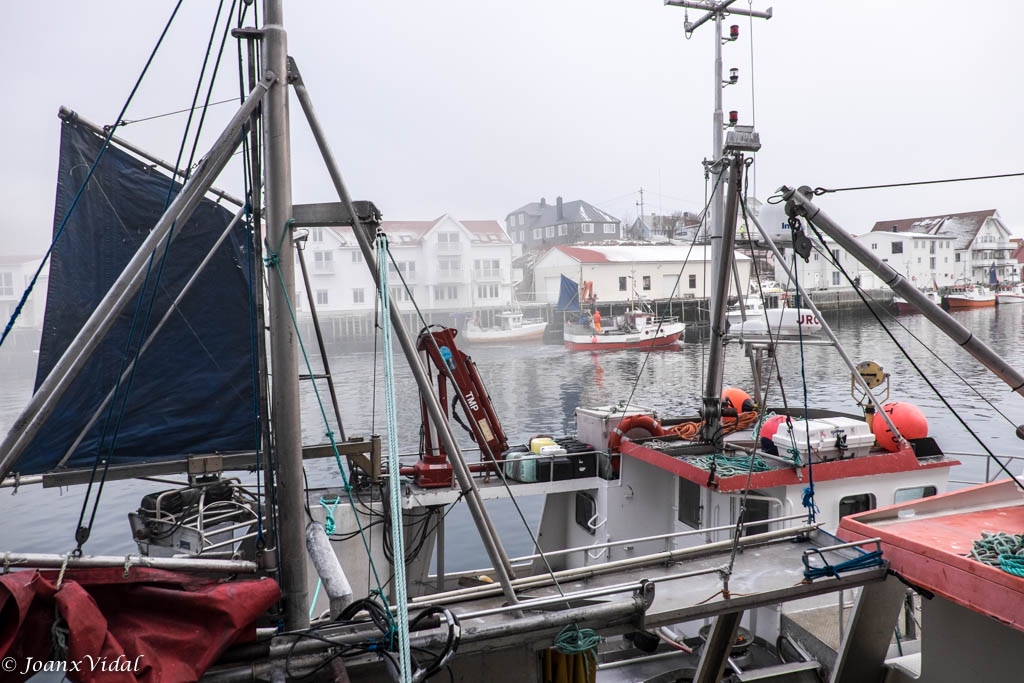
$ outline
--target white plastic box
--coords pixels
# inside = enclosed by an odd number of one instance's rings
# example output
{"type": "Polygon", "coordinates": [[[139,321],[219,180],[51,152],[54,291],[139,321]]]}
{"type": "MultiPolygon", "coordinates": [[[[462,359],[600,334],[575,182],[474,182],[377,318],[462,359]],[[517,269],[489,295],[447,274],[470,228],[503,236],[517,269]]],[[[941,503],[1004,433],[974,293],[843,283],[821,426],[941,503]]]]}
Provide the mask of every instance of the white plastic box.
{"type": "Polygon", "coordinates": [[[657,413],[651,409],[632,404],[628,406],[617,405],[591,408],[577,408],[575,412],[577,433],[576,438],[583,443],[591,445],[595,450],[602,451],[607,450],[609,437],[612,432],[625,417],[637,415],[647,415],[657,419],[657,413]]]}
{"type": "MultiPolygon", "coordinates": [[[[793,420],[793,438],[804,462],[808,461],[807,450],[808,440],[816,461],[856,457],[867,455],[875,440],[874,436],[866,422],[852,418],[838,417],[818,420],[793,420]]],[[[787,454],[793,445],[789,434],[784,424],[780,424],[779,429],[772,438],[781,455],[787,454]]]]}

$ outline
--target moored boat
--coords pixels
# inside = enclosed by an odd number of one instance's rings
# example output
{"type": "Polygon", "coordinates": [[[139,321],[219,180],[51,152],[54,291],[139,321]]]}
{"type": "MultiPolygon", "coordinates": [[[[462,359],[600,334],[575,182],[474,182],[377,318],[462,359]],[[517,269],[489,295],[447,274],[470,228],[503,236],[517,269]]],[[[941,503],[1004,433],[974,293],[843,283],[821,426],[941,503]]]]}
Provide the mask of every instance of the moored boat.
{"type": "Polygon", "coordinates": [[[496,344],[535,341],[542,339],[547,323],[542,320],[524,320],[522,312],[506,311],[495,315],[495,326],[482,329],[474,320],[469,322],[464,331],[464,337],[467,342],[474,344],[496,344]]]}
{"type": "Polygon", "coordinates": [[[942,297],[942,306],[950,310],[959,309],[967,309],[991,307],[996,305],[996,297],[993,291],[984,286],[971,284],[959,284],[951,287],[942,297]]]}
{"type": "Polygon", "coordinates": [[[685,328],[685,324],[674,317],[658,317],[648,312],[628,311],[623,314],[615,317],[612,326],[603,326],[598,332],[591,323],[567,322],[563,334],[564,345],[571,351],[610,351],[615,350],[665,348],[677,344],[685,328]]]}
{"type": "MultiPolygon", "coordinates": [[[[920,313],[919,309],[914,306],[901,296],[893,296],[893,305],[898,315],[920,313]]],[[[941,305],[942,299],[936,290],[930,289],[928,290],[922,290],[930,302],[937,306],[941,305]]]]}
{"type": "Polygon", "coordinates": [[[997,288],[995,293],[997,305],[1024,303],[1024,283],[1016,283],[1001,285],[997,288]]]}

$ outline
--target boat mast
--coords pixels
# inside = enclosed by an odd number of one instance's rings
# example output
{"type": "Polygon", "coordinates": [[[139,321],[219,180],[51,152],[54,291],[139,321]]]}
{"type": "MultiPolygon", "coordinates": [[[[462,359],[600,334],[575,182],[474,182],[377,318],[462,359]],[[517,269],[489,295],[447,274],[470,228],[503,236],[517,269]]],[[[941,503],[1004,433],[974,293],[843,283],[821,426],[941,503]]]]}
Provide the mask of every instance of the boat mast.
{"type": "Polygon", "coordinates": [[[286,631],[308,627],[308,599],[306,581],[306,553],[304,541],[304,491],[298,374],[298,339],[290,314],[290,302],[295,300],[294,262],[289,222],[292,206],[287,66],[287,38],[283,26],[282,0],[264,0],[264,24],[262,30],[262,50],[265,68],[278,77],[267,94],[264,104],[264,141],[266,213],[266,230],[269,253],[277,272],[267,274],[272,380],[271,394],[272,444],[277,470],[278,552],[286,631]]]}

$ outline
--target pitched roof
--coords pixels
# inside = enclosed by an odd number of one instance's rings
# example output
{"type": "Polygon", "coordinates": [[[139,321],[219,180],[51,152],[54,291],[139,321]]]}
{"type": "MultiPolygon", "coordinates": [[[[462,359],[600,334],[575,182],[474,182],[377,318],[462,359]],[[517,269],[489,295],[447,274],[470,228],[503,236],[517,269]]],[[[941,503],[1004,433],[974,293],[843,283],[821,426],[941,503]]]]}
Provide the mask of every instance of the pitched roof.
{"type": "Polygon", "coordinates": [[[947,235],[956,240],[954,248],[959,249],[968,248],[987,218],[994,217],[997,213],[995,209],[936,216],[883,221],[876,222],[871,232],[913,232],[934,235],[947,235]]]}
{"type": "MultiPolygon", "coordinates": [[[[553,248],[582,263],[650,263],[665,262],[706,261],[711,258],[711,248],[706,246],[670,245],[634,245],[579,247],[559,245],[553,248]]],[[[749,260],[748,256],[738,253],[735,257],[739,260],[749,260]]]]}
{"type": "MultiPolygon", "coordinates": [[[[418,243],[439,223],[448,215],[427,221],[383,221],[380,227],[393,243],[400,244],[418,243]]],[[[495,220],[460,220],[451,218],[457,223],[465,228],[471,235],[471,243],[511,243],[500,223],[495,220]]],[[[336,227],[332,229],[344,245],[351,245],[355,243],[351,227],[336,227]]]]}
{"type": "Polygon", "coordinates": [[[526,229],[564,223],[592,222],[601,223],[620,223],[619,219],[583,200],[575,200],[562,203],[562,217],[558,218],[558,209],[557,202],[553,204],[534,202],[525,205],[509,213],[508,216],[519,213],[527,214],[526,229]]]}

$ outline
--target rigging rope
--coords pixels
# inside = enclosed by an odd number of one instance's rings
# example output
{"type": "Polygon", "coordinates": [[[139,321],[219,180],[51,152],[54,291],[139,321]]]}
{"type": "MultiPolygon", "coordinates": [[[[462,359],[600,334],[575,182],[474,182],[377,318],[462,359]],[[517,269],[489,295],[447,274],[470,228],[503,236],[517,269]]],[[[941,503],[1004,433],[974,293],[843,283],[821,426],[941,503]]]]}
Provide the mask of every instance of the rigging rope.
{"type": "MultiPolygon", "coordinates": [[[[798,334],[803,402],[804,427],[807,445],[807,460],[808,486],[804,489],[802,504],[807,509],[808,517],[808,523],[814,523],[818,509],[814,501],[815,489],[813,475],[813,459],[811,455],[812,451],[808,421],[809,408],[808,403],[808,393],[806,371],[806,362],[803,331],[803,325],[801,322],[798,326],[798,334]]],[[[793,255],[793,270],[794,284],[798,294],[798,310],[802,302],[799,296],[799,278],[797,264],[797,253],[794,248],[793,255]]]]}
{"type": "Polygon", "coordinates": [[[399,663],[402,683],[411,683],[410,643],[409,636],[408,601],[406,590],[404,536],[399,478],[400,466],[398,454],[396,402],[392,345],[388,280],[387,237],[382,231],[377,234],[377,261],[379,285],[378,289],[381,305],[383,358],[385,386],[385,409],[389,470],[389,486],[391,513],[392,554],[395,559],[393,563],[399,644],[399,663]]]}
{"type": "Polygon", "coordinates": [[[880,189],[925,185],[983,180],[999,179],[1003,178],[1020,177],[1024,176],[1024,172],[1013,172],[1015,173],[996,174],[966,177],[918,181],[861,186],[855,186],[840,188],[828,188],[818,187],[813,190],[814,196],[819,196],[830,193],[849,191],[880,189]]]}
{"type": "MultiPolygon", "coordinates": [[[[48,248],[14,310],[0,338],[0,347],[9,335],[21,313],[23,308],[35,286],[43,269],[51,257],[54,246],[62,234],[112,139],[117,128],[117,124],[113,124],[110,128],[96,157],[89,169],[59,226],[56,230],[48,248]]],[[[131,103],[179,10],[183,0],[178,0],[143,68],[122,108],[116,120],[120,122],[131,103]]]]}

